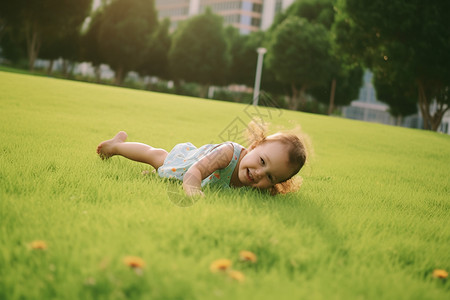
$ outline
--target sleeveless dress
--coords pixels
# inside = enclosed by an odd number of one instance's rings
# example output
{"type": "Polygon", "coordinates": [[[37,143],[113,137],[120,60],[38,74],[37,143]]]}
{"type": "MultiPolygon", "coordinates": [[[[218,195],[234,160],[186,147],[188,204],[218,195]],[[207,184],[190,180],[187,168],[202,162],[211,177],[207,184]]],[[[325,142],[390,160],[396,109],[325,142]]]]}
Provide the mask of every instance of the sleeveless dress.
{"type": "Polygon", "coordinates": [[[234,142],[228,142],[220,144],[207,144],[197,149],[192,143],[185,143],[177,144],[170,152],[165,159],[163,164],[157,171],[160,177],[172,179],[177,179],[183,181],[184,174],[187,172],[192,165],[209,154],[214,152],[220,145],[227,144],[231,144],[234,149],[233,157],[227,167],[215,171],[203,180],[201,184],[202,187],[206,185],[217,186],[228,188],[230,187],[230,182],[232,174],[239,160],[240,154],[244,147],[234,142]]]}

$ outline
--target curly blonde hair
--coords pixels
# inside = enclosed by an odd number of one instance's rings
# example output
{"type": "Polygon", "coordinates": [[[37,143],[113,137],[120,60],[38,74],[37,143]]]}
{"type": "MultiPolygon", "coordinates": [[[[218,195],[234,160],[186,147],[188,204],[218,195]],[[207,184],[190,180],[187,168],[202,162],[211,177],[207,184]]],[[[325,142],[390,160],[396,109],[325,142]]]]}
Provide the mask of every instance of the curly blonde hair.
{"type": "Polygon", "coordinates": [[[267,127],[264,123],[262,124],[253,121],[248,125],[247,132],[247,137],[249,144],[248,150],[250,151],[263,144],[269,142],[277,141],[282,143],[288,147],[289,164],[293,167],[293,171],[290,175],[287,180],[274,185],[269,191],[271,195],[284,194],[298,191],[302,184],[303,179],[299,176],[295,176],[305,164],[308,156],[305,144],[301,135],[290,132],[278,132],[271,135],[267,135],[267,127]]]}

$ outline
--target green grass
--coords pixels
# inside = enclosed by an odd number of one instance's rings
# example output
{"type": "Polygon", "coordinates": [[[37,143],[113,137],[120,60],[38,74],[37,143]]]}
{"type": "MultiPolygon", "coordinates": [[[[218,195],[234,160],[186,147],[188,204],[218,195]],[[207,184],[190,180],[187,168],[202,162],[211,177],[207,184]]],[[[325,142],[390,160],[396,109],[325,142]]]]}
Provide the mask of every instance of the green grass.
{"type": "Polygon", "coordinates": [[[436,133],[372,124],[289,111],[270,110],[272,129],[288,128],[297,122],[311,138],[315,154],[309,165],[300,172],[305,179],[301,191],[295,194],[272,197],[249,190],[206,191],[206,197],[186,209],[171,203],[171,190],[179,188],[151,174],[143,175],[150,167],[118,157],[103,162],[96,156],[95,149],[99,142],[112,136],[119,130],[126,130],[130,141],[143,142],[170,150],[176,143],[189,141],[199,146],[211,142],[220,142],[225,128],[237,117],[246,123],[251,119],[244,112],[251,108],[244,105],[191,98],[4,72],[0,74],[0,299],[343,299],[449,299],[450,281],[431,277],[434,268],[450,271],[450,210],[449,197],[450,137],[436,133]],[[220,258],[232,259],[234,269],[242,272],[247,279],[241,283],[209,271],[210,262],[220,258]],[[141,275],[124,266],[122,259],[128,255],[140,256],[147,263],[141,275]],[[238,260],[240,250],[250,250],[258,256],[257,264],[244,264],[238,260]],[[29,244],[35,240],[44,240],[48,246],[46,251],[31,250],[29,244]]]}

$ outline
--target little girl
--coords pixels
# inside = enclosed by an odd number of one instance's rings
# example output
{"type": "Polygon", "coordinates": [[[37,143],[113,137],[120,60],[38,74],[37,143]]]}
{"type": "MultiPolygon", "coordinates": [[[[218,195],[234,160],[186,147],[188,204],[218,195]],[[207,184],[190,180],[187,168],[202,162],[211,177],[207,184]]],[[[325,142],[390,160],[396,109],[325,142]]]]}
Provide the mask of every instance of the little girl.
{"type": "Polygon", "coordinates": [[[188,196],[203,195],[201,188],[207,184],[228,187],[240,187],[247,186],[268,191],[273,195],[296,191],[301,185],[300,177],[292,177],[298,173],[305,163],[306,159],[306,150],[304,145],[296,135],[287,133],[278,133],[267,136],[261,131],[254,139],[248,149],[234,142],[227,142],[220,144],[207,144],[197,149],[192,143],[184,143],[176,145],[169,153],[165,149],[155,148],[145,144],[132,142],[126,142],[127,134],[122,130],[113,138],[99,144],[96,151],[103,160],[115,155],[120,155],[132,160],[152,165],[157,171],[160,177],[173,178],[183,181],[183,188],[188,196]]]}

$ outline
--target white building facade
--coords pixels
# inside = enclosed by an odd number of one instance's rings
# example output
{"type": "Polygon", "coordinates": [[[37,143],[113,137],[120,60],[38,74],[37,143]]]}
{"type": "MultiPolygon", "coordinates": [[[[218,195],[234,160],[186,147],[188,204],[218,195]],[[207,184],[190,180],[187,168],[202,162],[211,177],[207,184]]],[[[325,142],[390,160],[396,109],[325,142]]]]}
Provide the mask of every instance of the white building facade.
{"type": "Polygon", "coordinates": [[[286,8],[294,2],[294,0],[201,0],[156,0],[155,5],[158,12],[159,19],[169,18],[171,22],[171,29],[173,30],[177,27],[179,23],[187,19],[192,16],[203,13],[208,6],[213,12],[223,17],[225,24],[238,28],[241,34],[248,34],[255,31],[262,30],[266,30],[272,23],[275,17],[276,13],[286,8]]]}

